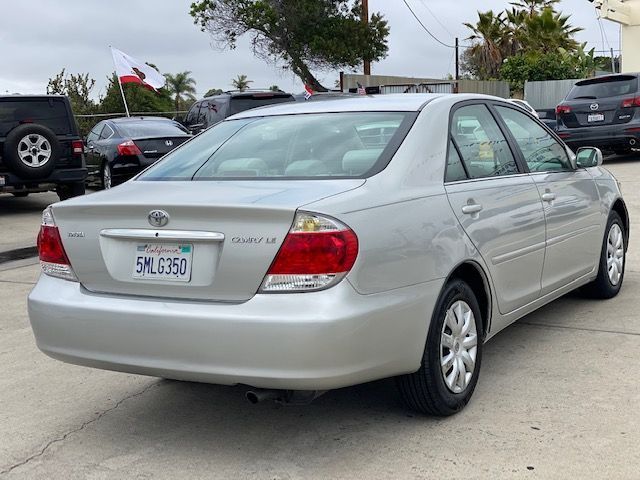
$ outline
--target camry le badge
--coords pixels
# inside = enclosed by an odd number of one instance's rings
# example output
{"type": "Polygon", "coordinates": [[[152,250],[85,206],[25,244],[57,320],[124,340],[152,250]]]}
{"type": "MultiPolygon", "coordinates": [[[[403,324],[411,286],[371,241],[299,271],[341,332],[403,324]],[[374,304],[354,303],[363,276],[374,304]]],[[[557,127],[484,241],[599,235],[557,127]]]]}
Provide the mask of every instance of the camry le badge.
{"type": "Polygon", "coordinates": [[[168,224],[169,220],[169,216],[168,213],[162,210],[151,210],[148,215],[148,220],[151,226],[158,227],[162,227],[168,224]]]}

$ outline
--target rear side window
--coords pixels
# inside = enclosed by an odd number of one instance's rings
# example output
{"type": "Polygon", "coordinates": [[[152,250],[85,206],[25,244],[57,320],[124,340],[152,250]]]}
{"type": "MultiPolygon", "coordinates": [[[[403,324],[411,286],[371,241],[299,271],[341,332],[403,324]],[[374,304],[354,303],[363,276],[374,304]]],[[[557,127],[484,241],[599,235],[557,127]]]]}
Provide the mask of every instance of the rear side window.
{"type": "Polygon", "coordinates": [[[344,112],[333,113],[289,115],[262,117],[221,122],[174,151],[140,177],[141,180],[192,180],[295,178],[362,178],[376,173],[385,167],[406,135],[416,116],[415,112],[344,112]]]}
{"type": "Polygon", "coordinates": [[[0,136],[5,136],[10,130],[23,123],[34,123],[43,125],[49,128],[57,135],[65,135],[73,133],[66,105],[62,99],[51,98],[53,99],[12,101],[14,100],[0,101],[0,136]]]}
{"type": "Polygon", "coordinates": [[[476,178],[491,177],[519,173],[514,157],[505,138],[486,105],[471,105],[459,108],[454,112],[451,128],[451,132],[470,178],[476,178]]]}
{"type": "Polygon", "coordinates": [[[571,170],[572,168],[568,155],[565,149],[555,138],[528,116],[511,108],[496,106],[496,110],[503,119],[507,127],[515,139],[531,172],[544,172],[564,170],[571,170]]]}
{"type": "Polygon", "coordinates": [[[638,90],[638,78],[633,76],[621,76],[617,77],[605,77],[601,79],[595,79],[579,82],[575,85],[568,95],[566,100],[593,99],[597,99],[620,96],[631,95],[635,94],[638,90]]]}
{"type": "Polygon", "coordinates": [[[445,181],[450,182],[459,181],[467,179],[467,175],[464,169],[461,157],[459,155],[455,145],[451,139],[449,143],[449,148],[447,162],[446,174],[445,181]]]}
{"type": "Polygon", "coordinates": [[[269,105],[294,101],[294,98],[290,95],[285,96],[265,96],[231,97],[229,116],[250,109],[269,105]]]}

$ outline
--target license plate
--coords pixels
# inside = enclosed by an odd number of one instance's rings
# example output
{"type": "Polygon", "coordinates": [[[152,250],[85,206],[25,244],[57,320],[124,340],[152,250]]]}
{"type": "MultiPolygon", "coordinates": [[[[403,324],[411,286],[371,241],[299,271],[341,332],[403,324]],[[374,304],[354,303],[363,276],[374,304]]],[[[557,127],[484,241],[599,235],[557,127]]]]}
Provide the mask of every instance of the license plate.
{"type": "Polygon", "coordinates": [[[589,114],[588,117],[588,122],[596,122],[603,121],[606,119],[605,118],[604,114],[589,114]]]}
{"type": "Polygon", "coordinates": [[[137,244],[135,253],[132,277],[136,279],[157,280],[180,282],[189,282],[191,278],[192,260],[193,246],[189,244],[137,244]]]}

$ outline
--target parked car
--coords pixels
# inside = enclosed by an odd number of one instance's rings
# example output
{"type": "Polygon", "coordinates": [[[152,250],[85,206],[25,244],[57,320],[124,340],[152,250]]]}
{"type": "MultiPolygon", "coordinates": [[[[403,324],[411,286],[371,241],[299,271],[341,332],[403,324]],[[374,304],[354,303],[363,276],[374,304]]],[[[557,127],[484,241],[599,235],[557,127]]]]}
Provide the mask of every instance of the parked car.
{"type": "Polygon", "coordinates": [[[160,117],[124,117],[100,121],[91,131],[88,135],[86,141],[87,150],[86,161],[89,174],[88,183],[107,189],[125,182],[175,148],[192,137],[182,125],[175,121],[160,117]]]}
{"type": "Polygon", "coordinates": [[[0,193],[6,192],[18,197],[25,197],[31,193],[55,190],[61,200],[84,194],[87,171],[84,163],[83,146],[68,98],[63,96],[45,95],[0,95],[0,193]]]}
{"type": "Polygon", "coordinates": [[[196,134],[232,115],[242,112],[246,110],[273,104],[296,101],[292,94],[279,91],[275,92],[268,90],[248,90],[246,91],[231,91],[210,97],[205,98],[194,103],[186,115],[183,124],[191,133],[196,134]]]}
{"type": "Polygon", "coordinates": [[[537,117],[538,115],[537,111],[526,101],[521,99],[509,99],[510,102],[522,108],[529,113],[537,117]]]}
{"type": "Polygon", "coordinates": [[[587,145],[597,146],[603,149],[619,154],[629,153],[633,148],[640,147],[640,94],[637,73],[610,75],[588,79],[576,83],[567,96],[557,107],[558,134],[572,149],[587,145]]]}
{"type": "Polygon", "coordinates": [[[284,401],[310,400],[324,390],[395,376],[402,397],[415,411],[449,416],[467,405],[478,380],[484,343],[512,322],[578,287],[592,298],[614,298],[623,283],[630,220],[616,179],[602,167],[601,151],[586,147],[574,155],[556,135],[523,109],[501,99],[475,95],[402,94],[321,102],[293,103],[243,112],[205,131],[117,190],[55,204],[44,211],[39,244],[43,273],[28,299],[30,319],[39,348],[52,357],[75,364],[190,381],[249,385],[248,399],[280,398],[284,401]]]}
{"type": "Polygon", "coordinates": [[[537,115],[541,122],[542,122],[548,127],[553,130],[557,130],[557,122],[555,109],[540,109],[536,111],[537,115]]]}

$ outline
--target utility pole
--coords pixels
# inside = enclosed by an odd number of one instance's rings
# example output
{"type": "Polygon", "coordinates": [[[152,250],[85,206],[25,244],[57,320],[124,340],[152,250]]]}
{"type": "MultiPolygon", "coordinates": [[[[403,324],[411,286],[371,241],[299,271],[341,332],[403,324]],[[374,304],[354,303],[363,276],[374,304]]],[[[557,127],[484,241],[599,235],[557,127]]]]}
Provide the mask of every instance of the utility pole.
{"type": "MultiPolygon", "coordinates": [[[[362,21],[367,27],[369,20],[369,15],[368,0],[362,0],[362,21]]],[[[371,63],[369,59],[364,59],[364,75],[371,75],[371,63]]]]}
{"type": "Polygon", "coordinates": [[[459,39],[457,36],[455,39],[455,80],[458,81],[459,79],[459,39]]]}
{"type": "Polygon", "coordinates": [[[615,60],[614,55],[614,51],[612,47],[610,48],[611,56],[611,61],[612,73],[616,74],[615,60]]]}

